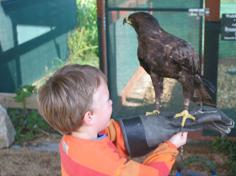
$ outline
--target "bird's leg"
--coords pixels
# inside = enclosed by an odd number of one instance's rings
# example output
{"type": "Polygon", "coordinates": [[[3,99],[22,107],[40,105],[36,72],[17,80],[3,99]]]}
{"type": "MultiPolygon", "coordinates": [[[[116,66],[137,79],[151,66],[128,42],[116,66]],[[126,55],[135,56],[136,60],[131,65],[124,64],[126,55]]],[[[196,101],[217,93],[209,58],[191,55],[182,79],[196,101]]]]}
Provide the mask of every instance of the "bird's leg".
{"type": "Polygon", "coordinates": [[[181,75],[185,75],[181,77],[180,77],[179,81],[182,83],[183,87],[184,104],[184,110],[181,112],[176,114],[175,117],[176,118],[182,117],[181,128],[181,129],[183,128],[185,124],[187,119],[195,120],[195,117],[189,113],[189,108],[191,97],[193,96],[194,90],[193,84],[193,80],[190,75],[188,78],[188,75],[184,74],[181,75]]]}
{"type": "Polygon", "coordinates": [[[155,95],[155,105],[156,109],[154,111],[150,112],[146,112],[146,115],[154,115],[152,114],[158,115],[160,114],[161,102],[161,97],[163,90],[163,78],[155,74],[150,74],[151,79],[153,84],[155,95]]]}
{"type": "Polygon", "coordinates": [[[160,97],[156,98],[155,106],[156,104],[156,110],[155,110],[158,115],[160,114],[161,102],[160,97]]]}
{"type": "Polygon", "coordinates": [[[181,112],[176,114],[175,117],[176,118],[182,117],[181,128],[183,128],[185,124],[187,119],[195,120],[195,117],[189,113],[188,109],[189,109],[190,100],[189,99],[185,99],[184,104],[184,110],[181,112]]]}
{"type": "Polygon", "coordinates": [[[159,115],[160,114],[160,110],[161,104],[160,106],[160,101],[156,99],[155,105],[156,109],[154,111],[150,112],[146,112],[145,116],[146,115],[148,116],[151,115],[159,115]]]}

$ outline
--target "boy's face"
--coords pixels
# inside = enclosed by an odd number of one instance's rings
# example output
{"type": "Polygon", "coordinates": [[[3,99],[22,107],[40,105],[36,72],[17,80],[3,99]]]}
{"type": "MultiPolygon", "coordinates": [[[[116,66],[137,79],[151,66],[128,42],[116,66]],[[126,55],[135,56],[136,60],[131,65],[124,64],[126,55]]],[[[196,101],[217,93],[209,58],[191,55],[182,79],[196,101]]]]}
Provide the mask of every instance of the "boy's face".
{"type": "Polygon", "coordinates": [[[94,117],[95,115],[96,120],[96,124],[97,132],[99,132],[105,129],[109,124],[111,116],[112,110],[112,102],[109,97],[109,91],[107,85],[107,84],[102,78],[101,81],[100,85],[95,92],[93,96],[92,111],[94,117]]]}

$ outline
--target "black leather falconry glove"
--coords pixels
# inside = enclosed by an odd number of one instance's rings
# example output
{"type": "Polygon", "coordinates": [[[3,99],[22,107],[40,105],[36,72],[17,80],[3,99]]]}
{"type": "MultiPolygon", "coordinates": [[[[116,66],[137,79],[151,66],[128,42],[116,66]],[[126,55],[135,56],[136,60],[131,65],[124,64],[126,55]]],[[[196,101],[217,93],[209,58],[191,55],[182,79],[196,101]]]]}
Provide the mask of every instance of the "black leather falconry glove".
{"type": "Polygon", "coordinates": [[[181,120],[179,117],[178,119],[174,118],[174,114],[169,116],[165,116],[161,115],[157,116],[139,116],[127,119],[120,119],[120,123],[124,137],[126,147],[128,151],[129,155],[134,157],[143,155],[147,153],[153,149],[158,145],[163,142],[167,140],[173,135],[178,132],[183,131],[197,131],[205,129],[210,130],[216,131],[223,135],[229,134],[234,126],[234,121],[225,115],[223,112],[216,108],[207,108],[202,111],[194,111],[190,113],[196,117],[196,121],[187,120],[185,126],[181,129],[181,120]]]}

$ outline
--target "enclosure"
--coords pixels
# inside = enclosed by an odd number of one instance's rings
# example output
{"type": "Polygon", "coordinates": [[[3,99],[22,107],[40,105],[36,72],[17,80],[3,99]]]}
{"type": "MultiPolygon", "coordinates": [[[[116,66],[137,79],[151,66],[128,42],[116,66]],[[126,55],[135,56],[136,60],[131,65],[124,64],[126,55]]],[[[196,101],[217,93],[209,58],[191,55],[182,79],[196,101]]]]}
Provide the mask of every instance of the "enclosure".
{"type": "MultiPolygon", "coordinates": [[[[99,55],[99,66],[107,76],[111,99],[113,100],[113,118],[118,119],[144,114],[155,109],[154,91],[150,77],[140,65],[137,55],[138,42],[136,33],[131,26],[123,24],[123,19],[132,13],[141,11],[150,13],[157,19],[164,30],[190,43],[201,60],[201,74],[216,86],[218,92],[212,96],[217,106],[230,117],[236,120],[236,65],[236,0],[230,0],[100,0],[92,0],[97,9],[85,14],[86,9],[83,5],[78,9],[78,3],[87,1],[79,0],[0,0],[0,79],[0,105],[10,98],[5,96],[11,94],[11,102],[6,105],[13,105],[15,92],[24,85],[37,85],[39,80],[43,79],[68,62],[71,53],[80,50],[74,57],[80,57],[82,52],[87,51],[83,59],[83,64],[90,64],[91,53],[99,55]],[[86,25],[91,30],[87,31],[81,30],[81,26],[85,21],[90,22],[90,15],[95,15],[97,19],[86,25]],[[84,37],[88,33],[97,33],[98,28],[98,40],[97,35],[87,37],[96,41],[94,45],[87,44],[84,37]],[[79,17],[85,13],[83,20],[79,17]],[[73,34],[80,31],[79,36],[73,34]],[[76,48],[84,44],[84,48],[76,48]],[[72,50],[71,45],[76,45],[72,50]]],[[[0,151],[1,160],[0,175],[9,175],[8,172],[14,175],[16,171],[22,171],[22,175],[31,174],[59,175],[60,163],[58,153],[31,151],[28,146],[37,145],[44,141],[59,142],[60,135],[54,139],[48,135],[51,131],[43,131],[43,139],[27,141],[20,146],[27,146],[21,150],[9,149],[0,151]],[[4,169],[9,163],[13,169],[4,169]],[[35,172],[26,172],[35,168],[35,172]],[[20,165],[24,161],[25,166],[20,165]],[[39,170],[35,165],[40,166],[39,170]],[[36,165],[34,161],[38,159],[36,165]]],[[[208,152],[211,148],[208,139],[214,139],[216,135],[206,131],[197,135],[196,139],[201,144],[187,147],[185,153],[186,157],[192,155],[205,156],[210,160],[214,161],[219,168],[219,172],[225,174],[231,167],[225,160],[231,161],[227,155],[215,152],[208,152]]],[[[162,97],[162,112],[174,113],[179,112],[183,109],[183,97],[181,84],[172,79],[164,79],[164,93],[162,97]]],[[[32,122],[31,127],[38,123],[39,116],[31,116],[21,120],[25,131],[30,131],[27,125],[28,121],[32,122]]],[[[232,146],[228,142],[216,145],[225,147],[232,146]]],[[[197,104],[191,103],[190,109],[198,108],[197,104]]],[[[235,128],[230,135],[234,137],[236,133],[235,128]]],[[[35,98],[28,105],[36,104],[35,98]]],[[[205,170],[195,165],[195,169],[205,170]]]]}

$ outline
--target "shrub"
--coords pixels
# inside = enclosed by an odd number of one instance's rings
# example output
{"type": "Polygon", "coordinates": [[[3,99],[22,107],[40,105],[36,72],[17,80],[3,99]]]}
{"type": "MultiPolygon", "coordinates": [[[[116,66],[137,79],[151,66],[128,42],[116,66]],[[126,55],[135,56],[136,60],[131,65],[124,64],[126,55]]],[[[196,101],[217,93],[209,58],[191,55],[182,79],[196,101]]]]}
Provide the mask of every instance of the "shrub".
{"type": "Polygon", "coordinates": [[[98,33],[97,26],[96,5],[96,1],[94,0],[78,0],[76,1],[77,5],[77,20],[78,24],[76,29],[71,33],[68,42],[68,46],[70,51],[69,60],[70,63],[90,64],[91,65],[98,66],[98,33]]]}
{"type": "Polygon", "coordinates": [[[214,150],[222,153],[228,156],[229,160],[228,158],[227,164],[229,165],[229,169],[227,175],[228,176],[235,176],[236,170],[236,142],[234,141],[232,141],[226,138],[217,138],[212,144],[214,150]]]}

